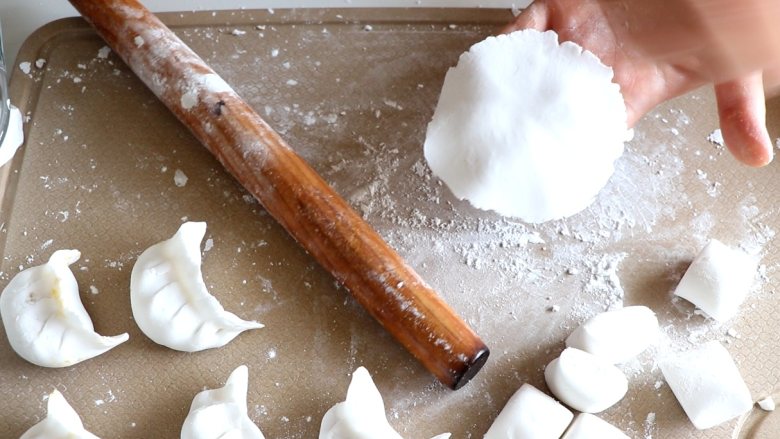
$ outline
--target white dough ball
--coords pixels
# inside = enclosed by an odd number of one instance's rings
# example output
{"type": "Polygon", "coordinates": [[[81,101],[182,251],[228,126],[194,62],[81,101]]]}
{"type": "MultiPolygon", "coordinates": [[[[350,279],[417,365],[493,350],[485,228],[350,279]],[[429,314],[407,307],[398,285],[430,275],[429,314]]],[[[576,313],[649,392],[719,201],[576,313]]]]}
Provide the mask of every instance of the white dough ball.
{"type": "Polygon", "coordinates": [[[566,339],[566,346],[579,349],[600,357],[614,364],[622,363],[632,359],[642,352],[659,338],[659,324],[654,312],[645,306],[629,306],[617,310],[605,312],[594,316],[579,327],[566,339]]]}
{"type": "Polygon", "coordinates": [[[570,423],[573,418],[572,412],[565,408],[551,397],[529,384],[523,384],[520,388],[508,401],[485,435],[484,439],[529,438],[544,439],[558,439],[570,423]]]}
{"type": "Polygon", "coordinates": [[[580,413],[574,420],[569,428],[560,439],[631,439],[618,428],[596,416],[586,413],[580,413]]]}
{"type": "Polygon", "coordinates": [[[751,410],[753,402],[750,392],[746,385],[729,352],[717,341],[711,341],[697,348],[662,359],[659,364],[661,370],[672,391],[691,421],[697,429],[708,429],[739,416],[751,410]]]}
{"type": "Polygon", "coordinates": [[[725,321],[734,316],[752,286],[756,273],[757,263],[754,259],[740,250],[731,248],[713,238],[699,253],[689,267],[675,290],[675,294],[691,302],[711,317],[718,321],[725,321]]]}
{"type": "Polygon", "coordinates": [[[428,126],[424,149],[425,157],[434,173],[444,181],[456,197],[469,200],[473,206],[536,223],[569,216],[586,208],[613,173],[615,160],[620,157],[629,134],[626,124],[626,108],[619,86],[612,82],[613,71],[591,53],[571,42],[558,43],[557,33],[550,31],[524,30],[488,38],[472,46],[447,73],[433,118],[428,126]]]}
{"type": "Polygon", "coordinates": [[[619,369],[605,360],[586,352],[573,348],[566,348],[559,357],[549,363],[545,370],[545,380],[551,392],[562,402],[579,411],[587,413],[597,413],[607,409],[619,401],[626,394],[628,386],[627,378],[619,369]]]}

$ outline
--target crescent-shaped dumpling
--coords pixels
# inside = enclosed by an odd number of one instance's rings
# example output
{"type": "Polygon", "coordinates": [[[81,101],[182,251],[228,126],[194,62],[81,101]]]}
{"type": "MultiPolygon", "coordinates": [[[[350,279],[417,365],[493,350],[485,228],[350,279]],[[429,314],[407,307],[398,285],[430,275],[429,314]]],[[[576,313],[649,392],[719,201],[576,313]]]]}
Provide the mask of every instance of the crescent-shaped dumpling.
{"type": "Polygon", "coordinates": [[[353,373],[345,401],[336,404],[324,414],[321,424],[319,439],[403,439],[400,435],[391,427],[386,418],[383,400],[367,369],[360,367],[353,373]]]}
{"type": "MultiPolygon", "coordinates": [[[[390,425],[386,417],[383,399],[366,368],[360,367],[354,371],[347,393],[346,400],[336,404],[325,413],[321,423],[319,439],[403,439],[390,425]]],[[[451,434],[446,433],[435,436],[431,439],[448,439],[451,434]]]]}
{"type": "Polygon", "coordinates": [[[78,250],[59,250],[52,255],[47,263],[20,272],[10,281],[0,296],[0,313],[7,336],[12,347],[22,358],[37,365],[47,367],[66,367],[99,355],[129,339],[126,333],[111,337],[102,336],[96,333],[91,320],[80,299],[77,282],[68,266],[81,258],[78,250]]]}
{"type": "Polygon", "coordinates": [[[181,351],[192,352],[224,346],[242,332],[250,329],[263,328],[262,324],[252,321],[245,321],[226,311],[208,291],[202,277],[200,245],[206,230],[206,222],[185,222],[173,237],[149,248],[138,257],[131,274],[131,305],[135,321],[143,332],[156,343],[181,351]]]}
{"type": "Polygon", "coordinates": [[[63,396],[59,391],[55,390],[49,395],[47,406],[48,413],[46,418],[32,427],[22,435],[20,439],[99,439],[98,437],[84,429],[81,419],[74,409],[69,405],[63,396]]]}
{"type": "Polygon", "coordinates": [[[181,434],[181,439],[264,439],[262,432],[249,418],[247,412],[248,370],[246,366],[242,365],[235,369],[229,377],[224,387],[200,392],[194,398],[189,412],[184,422],[181,434]]]}

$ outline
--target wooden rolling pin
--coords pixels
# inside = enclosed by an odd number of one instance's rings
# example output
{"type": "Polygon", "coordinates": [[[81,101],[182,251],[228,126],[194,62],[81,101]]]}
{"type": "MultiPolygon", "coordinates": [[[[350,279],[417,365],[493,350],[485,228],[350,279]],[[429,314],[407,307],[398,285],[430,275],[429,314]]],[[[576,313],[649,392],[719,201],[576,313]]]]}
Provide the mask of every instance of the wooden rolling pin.
{"type": "Polygon", "coordinates": [[[453,389],[462,387],[482,368],[489,354],[488,348],[472,330],[331,187],[286,144],[283,139],[200,58],[154,15],[136,0],[69,0],[76,8],[139,77],[218,159],[224,166],[309,253],[347,287],[361,305],[431,372],[442,382],[453,389]]]}

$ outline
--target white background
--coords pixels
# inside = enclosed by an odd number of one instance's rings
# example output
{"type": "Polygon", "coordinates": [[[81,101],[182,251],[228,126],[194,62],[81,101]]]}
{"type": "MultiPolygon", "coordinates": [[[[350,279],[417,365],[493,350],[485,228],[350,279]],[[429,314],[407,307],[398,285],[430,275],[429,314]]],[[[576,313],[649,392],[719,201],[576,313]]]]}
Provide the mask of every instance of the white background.
{"type": "MultiPolygon", "coordinates": [[[[532,0],[324,0],[161,0],[141,0],[147,7],[155,12],[247,8],[245,9],[307,7],[478,7],[501,8],[524,7],[532,0]]],[[[12,67],[17,52],[23,41],[36,29],[46,23],[59,18],[78,15],[67,0],[0,0],[0,17],[6,54],[6,64],[12,67]]]]}

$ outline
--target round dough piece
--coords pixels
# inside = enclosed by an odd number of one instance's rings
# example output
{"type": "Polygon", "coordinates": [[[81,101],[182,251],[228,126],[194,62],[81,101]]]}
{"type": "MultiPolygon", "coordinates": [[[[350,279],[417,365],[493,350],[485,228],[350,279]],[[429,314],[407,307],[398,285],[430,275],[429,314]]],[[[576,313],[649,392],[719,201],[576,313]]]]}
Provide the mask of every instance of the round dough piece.
{"type": "Polygon", "coordinates": [[[433,118],[428,126],[424,149],[425,157],[434,173],[446,183],[456,197],[469,200],[473,206],[535,223],[570,216],[586,208],[613,173],[615,160],[620,157],[630,134],[626,124],[626,108],[619,86],[612,82],[613,71],[591,53],[571,42],[558,43],[557,33],[524,30],[485,39],[460,56],[458,65],[448,71],[433,118]]]}
{"type": "Polygon", "coordinates": [[[628,381],[623,372],[605,360],[589,353],[573,348],[566,348],[559,357],[550,362],[544,372],[545,380],[551,392],[561,401],[570,407],[585,413],[599,413],[614,405],[624,397],[628,388],[628,381]]]}

